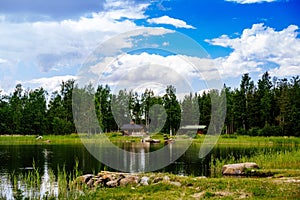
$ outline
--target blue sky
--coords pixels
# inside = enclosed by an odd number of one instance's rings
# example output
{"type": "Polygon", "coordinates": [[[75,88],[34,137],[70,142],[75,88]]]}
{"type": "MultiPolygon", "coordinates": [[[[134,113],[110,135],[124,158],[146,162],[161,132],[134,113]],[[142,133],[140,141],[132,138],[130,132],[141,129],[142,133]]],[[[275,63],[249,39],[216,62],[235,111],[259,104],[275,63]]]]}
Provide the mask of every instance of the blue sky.
{"type": "MultiPolygon", "coordinates": [[[[268,70],[272,76],[283,77],[289,77],[300,75],[300,39],[298,34],[300,23],[299,0],[180,0],[98,0],[69,0],[61,1],[55,0],[47,2],[35,0],[1,0],[0,5],[0,90],[11,92],[16,84],[20,83],[27,87],[33,88],[42,86],[50,92],[56,89],[61,81],[71,78],[77,78],[81,65],[93,51],[102,43],[125,32],[147,27],[155,27],[180,32],[191,38],[201,45],[211,57],[211,60],[215,62],[222,80],[231,87],[238,87],[241,75],[248,72],[254,80],[258,79],[264,71],[268,70]]],[[[156,59],[159,64],[166,65],[173,63],[171,67],[178,68],[175,63],[179,62],[177,57],[164,55],[154,56],[155,51],[143,55],[142,60],[156,59]]],[[[140,60],[130,54],[122,66],[125,71],[131,69],[127,66],[134,63],[130,59],[140,60]]],[[[172,46],[166,35],[166,31],[162,31],[161,36],[167,38],[163,46],[172,46]]],[[[175,47],[188,49],[188,44],[175,47]]],[[[210,65],[205,61],[208,71],[210,65]]],[[[106,81],[112,84],[112,79],[106,81]]],[[[212,75],[203,73],[207,76],[212,75]]]]}

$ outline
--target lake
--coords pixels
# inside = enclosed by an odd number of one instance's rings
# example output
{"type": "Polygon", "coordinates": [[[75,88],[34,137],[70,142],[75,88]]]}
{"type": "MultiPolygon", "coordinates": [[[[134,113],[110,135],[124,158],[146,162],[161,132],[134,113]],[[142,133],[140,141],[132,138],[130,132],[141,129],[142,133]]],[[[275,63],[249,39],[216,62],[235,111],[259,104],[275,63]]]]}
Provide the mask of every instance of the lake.
{"type": "MultiPolygon", "coordinates": [[[[42,177],[41,194],[45,193],[50,188],[49,183],[49,170],[52,170],[55,175],[57,175],[58,168],[65,168],[67,172],[74,171],[74,167],[78,162],[78,170],[84,174],[89,173],[96,173],[102,170],[115,171],[101,163],[91,155],[84,145],[80,144],[72,145],[35,144],[37,145],[0,145],[0,185],[1,197],[5,196],[7,199],[12,198],[12,187],[8,178],[9,174],[24,174],[29,171],[33,170],[33,167],[37,168],[42,177]]],[[[211,164],[215,159],[224,160],[231,158],[249,157],[259,153],[274,153],[278,151],[288,151],[295,147],[286,145],[266,146],[243,146],[221,145],[215,146],[211,152],[206,157],[201,159],[198,157],[200,145],[193,143],[186,152],[171,164],[156,171],[163,172],[167,172],[180,175],[211,176],[211,164]]],[[[149,165],[145,156],[149,152],[155,151],[163,147],[163,144],[147,144],[124,142],[117,145],[132,154],[139,153],[139,157],[133,156],[124,158],[117,156],[123,159],[122,163],[128,167],[128,171],[136,172],[137,171],[143,171],[143,167],[149,165]]],[[[54,193],[58,192],[55,186],[51,187],[54,193]]],[[[169,148],[170,154],[177,149],[169,148]]],[[[114,159],[115,155],[108,155],[114,159]]],[[[102,148],[98,151],[104,152],[102,148]]]]}

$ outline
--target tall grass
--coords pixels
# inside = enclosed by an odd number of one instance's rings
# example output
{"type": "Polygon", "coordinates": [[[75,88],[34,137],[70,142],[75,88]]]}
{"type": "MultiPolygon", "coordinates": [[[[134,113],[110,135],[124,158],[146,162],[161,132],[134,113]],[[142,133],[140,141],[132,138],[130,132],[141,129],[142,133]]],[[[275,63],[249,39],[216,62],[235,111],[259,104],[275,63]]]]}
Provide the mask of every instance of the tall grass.
{"type": "Polygon", "coordinates": [[[269,150],[269,152],[265,152],[261,151],[258,153],[249,157],[247,156],[243,156],[239,158],[237,158],[232,155],[230,155],[226,158],[221,160],[212,156],[211,159],[210,163],[211,175],[213,177],[218,177],[222,176],[222,166],[226,164],[238,163],[247,162],[256,162],[259,166],[261,168],[267,170],[284,170],[288,169],[299,170],[300,168],[300,149],[296,147],[289,150],[277,150],[275,151],[269,150]]]}
{"type": "Polygon", "coordinates": [[[81,191],[74,182],[75,178],[83,174],[78,170],[78,162],[77,160],[73,171],[67,172],[64,165],[63,167],[58,167],[58,171],[56,176],[53,171],[54,170],[48,169],[49,179],[46,183],[39,169],[35,167],[35,163],[33,161],[33,169],[29,170],[25,173],[19,173],[13,172],[8,175],[6,181],[2,178],[0,181],[0,185],[7,185],[7,188],[0,188],[0,199],[13,199],[17,200],[26,199],[33,199],[31,200],[40,199],[80,199],[86,199],[86,194],[89,194],[88,188],[81,188],[81,191]]]}

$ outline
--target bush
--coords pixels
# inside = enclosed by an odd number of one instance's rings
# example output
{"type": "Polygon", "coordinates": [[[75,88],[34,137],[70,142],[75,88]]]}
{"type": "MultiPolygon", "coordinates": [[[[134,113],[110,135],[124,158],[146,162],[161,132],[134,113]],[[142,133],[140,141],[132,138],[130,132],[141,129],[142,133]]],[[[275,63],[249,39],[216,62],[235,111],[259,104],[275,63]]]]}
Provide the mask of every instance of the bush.
{"type": "Polygon", "coordinates": [[[237,130],[237,134],[240,135],[247,135],[248,134],[247,130],[240,128],[237,130]]]}
{"type": "Polygon", "coordinates": [[[267,124],[264,128],[259,130],[258,133],[259,136],[283,136],[283,132],[282,127],[276,126],[271,126],[267,124]]]}
{"type": "Polygon", "coordinates": [[[258,127],[255,127],[251,128],[248,132],[250,136],[258,136],[259,134],[260,128],[258,127]]]}

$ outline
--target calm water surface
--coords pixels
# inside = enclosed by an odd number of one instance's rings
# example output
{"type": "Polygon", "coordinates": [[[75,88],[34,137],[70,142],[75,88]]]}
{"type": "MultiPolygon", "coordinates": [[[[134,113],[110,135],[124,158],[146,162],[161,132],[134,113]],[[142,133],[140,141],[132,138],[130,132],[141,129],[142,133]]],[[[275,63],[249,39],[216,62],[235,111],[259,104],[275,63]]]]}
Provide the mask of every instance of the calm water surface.
{"type": "MultiPolygon", "coordinates": [[[[114,171],[114,170],[102,164],[88,152],[84,146],[80,144],[72,145],[36,145],[0,145],[0,183],[1,197],[5,196],[8,199],[12,198],[12,187],[7,178],[9,174],[15,173],[25,173],[30,170],[33,170],[33,162],[39,170],[42,176],[41,189],[41,195],[49,190],[49,188],[52,188],[54,194],[58,192],[55,186],[49,185],[49,172],[50,168],[56,176],[58,167],[62,168],[64,166],[67,172],[73,171],[77,160],[78,164],[78,168],[83,174],[88,173],[96,173],[102,170],[107,170],[114,171]]],[[[161,172],[168,172],[181,175],[210,176],[210,164],[212,158],[225,159],[231,156],[238,158],[245,156],[247,157],[262,152],[266,153],[275,152],[279,150],[288,150],[294,147],[282,146],[264,147],[242,146],[244,147],[231,146],[216,146],[205,158],[201,159],[198,156],[200,145],[198,144],[192,144],[188,150],[178,159],[173,163],[159,170],[161,172]]],[[[160,144],[149,144],[147,145],[139,143],[120,143],[119,146],[124,149],[131,152],[139,153],[138,157],[134,156],[127,158],[122,158],[124,165],[128,166],[129,171],[143,171],[143,167],[150,164],[147,161],[146,153],[157,150],[163,146],[160,144]]],[[[170,148],[170,156],[174,150],[174,149],[170,148]]],[[[111,159],[115,159],[113,154],[111,159]]],[[[98,151],[103,152],[103,149],[98,151]]]]}

